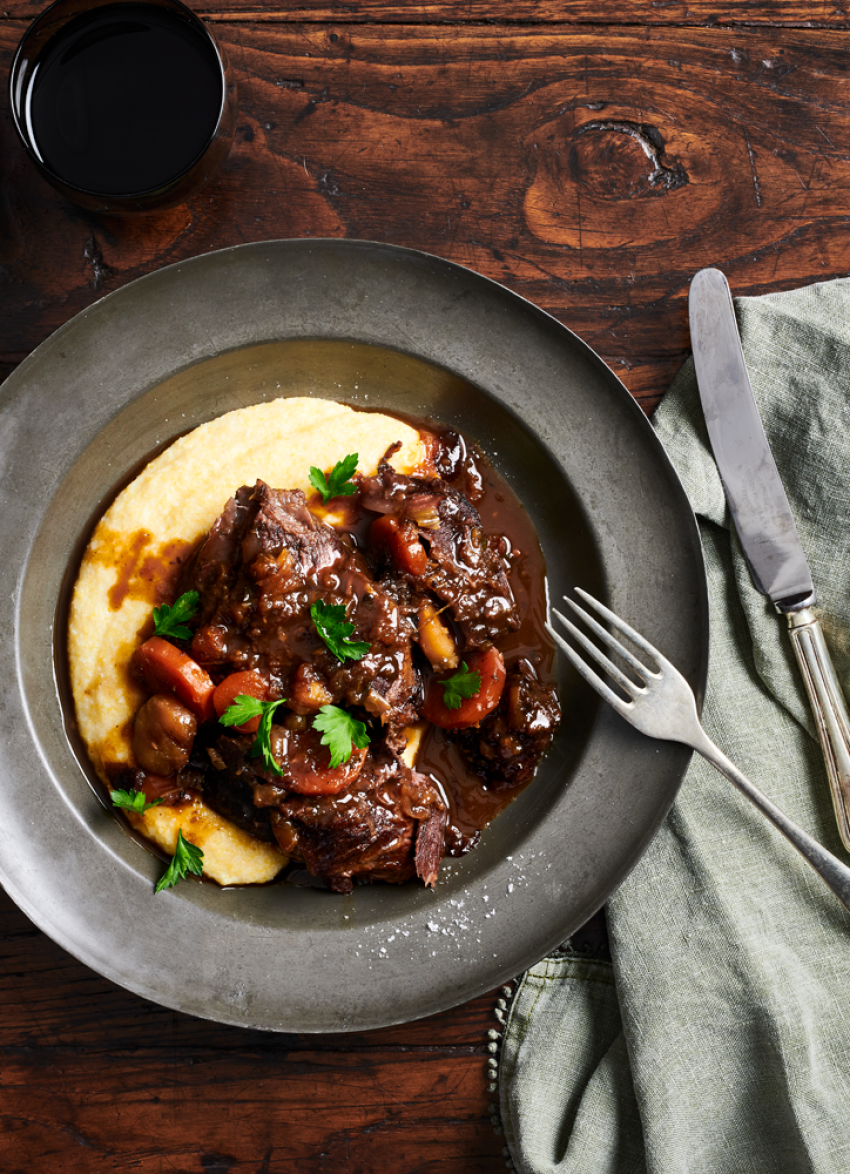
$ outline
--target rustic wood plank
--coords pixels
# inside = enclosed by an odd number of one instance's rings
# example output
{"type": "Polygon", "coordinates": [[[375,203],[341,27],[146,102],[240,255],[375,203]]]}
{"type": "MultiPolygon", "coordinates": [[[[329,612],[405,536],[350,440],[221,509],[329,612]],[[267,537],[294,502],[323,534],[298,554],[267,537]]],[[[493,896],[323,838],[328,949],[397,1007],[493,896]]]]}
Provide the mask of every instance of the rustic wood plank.
{"type": "MultiPolygon", "coordinates": [[[[825,0],[754,0],[732,0],[720,5],[707,0],[622,0],[614,6],[603,7],[590,0],[512,0],[509,12],[504,5],[494,5],[491,0],[466,0],[462,5],[446,0],[422,3],[388,2],[384,0],[348,0],[334,4],[332,0],[299,0],[282,8],[255,0],[204,0],[189,6],[204,17],[237,17],[280,22],[355,23],[439,23],[464,24],[513,22],[519,24],[593,24],[653,26],[670,25],[724,27],[739,25],[767,25],[779,27],[842,28],[850,25],[850,10],[845,3],[830,3],[825,0]]],[[[46,6],[36,0],[12,0],[0,10],[0,19],[34,19],[46,6]]]]}
{"type": "MultiPolygon", "coordinates": [[[[688,349],[685,301],[689,276],[704,264],[722,262],[737,293],[755,293],[802,284],[846,271],[850,254],[850,99],[844,35],[833,32],[586,29],[564,33],[535,29],[276,26],[225,23],[218,31],[238,73],[241,115],[234,148],[222,173],[188,206],[134,221],[100,218],[69,205],[35,174],[14,137],[3,105],[0,150],[0,353],[32,348],[64,321],[102,295],[152,268],[218,247],[274,237],[341,236],[379,239],[435,252],[501,281],[578,331],[608,362],[649,410],[688,349]]],[[[0,54],[8,61],[18,31],[7,21],[0,26],[0,54]]]]}
{"type": "Polygon", "coordinates": [[[40,1063],[34,1066],[29,1055],[4,1054],[1,1105],[3,1129],[0,1138],[0,1161],[7,1174],[51,1169],[86,1174],[132,1169],[143,1174],[160,1174],[165,1169],[191,1171],[332,1171],[336,1174],[382,1170],[430,1174],[447,1170],[486,1174],[503,1167],[502,1146],[479,1102],[486,1061],[438,1053],[382,1054],[303,1052],[294,1060],[284,1050],[224,1056],[172,1049],[165,1060],[141,1050],[113,1050],[106,1056],[40,1049],[40,1063]]]}

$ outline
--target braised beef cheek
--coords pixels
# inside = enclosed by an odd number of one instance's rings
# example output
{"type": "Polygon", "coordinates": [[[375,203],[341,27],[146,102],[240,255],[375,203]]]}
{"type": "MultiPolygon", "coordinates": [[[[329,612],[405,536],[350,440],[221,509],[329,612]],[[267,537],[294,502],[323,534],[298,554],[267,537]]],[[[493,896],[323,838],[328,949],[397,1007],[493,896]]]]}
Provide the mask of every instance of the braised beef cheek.
{"type": "Polygon", "coordinates": [[[479,648],[518,628],[520,623],[506,571],[507,544],[502,538],[485,534],[478,511],[460,492],[442,479],[408,476],[398,473],[385,461],[380,466],[376,477],[361,479],[362,506],[377,513],[393,515],[398,521],[415,527],[420,541],[428,556],[419,582],[446,605],[461,631],[467,648],[479,648]]]}
{"type": "MultiPolygon", "coordinates": [[[[347,892],[357,881],[403,882],[415,876],[433,886],[444,854],[468,850],[478,836],[457,831],[463,781],[429,768],[413,769],[402,758],[411,725],[416,726],[433,672],[434,643],[419,637],[422,616],[437,618],[440,654],[448,665],[493,646],[520,628],[520,616],[509,578],[511,541],[503,535],[486,532],[477,508],[457,486],[442,478],[398,475],[385,460],[374,477],[359,477],[359,493],[347,503],[349,525],[337,530],[311,511],[302,491],[274,490],[261,481],[238,489],[185,569],[178,591],[198,591],[200,603],[188,652],[217,684],[230,674],[252,669],[266,681],[268,700],[286,699],[275,711],[270,745],[282,773],[270,770],[252,750],[254,738],[211,721],[200,724],[186,773],[211,807],[260,839],[275,839],[283,850],[334,891],[347,892]],[[366,724],[370,742],[342,767],[331,769],[312,722],[323,705],[341,706],[366,724]],[[369,645],[361,659],[339,660],[323,641],[310,614],[315,603],[345,606],[352,639],[369,645]],[[379,528],[372,523],[386,516],[393,520],[379,528]]],[[[530,779],[558,724],[560,712],[554,687],[538,680],[530,660],[511,664],[498,708],[468,729],[447,732],[463,759],[466,774],[494,793],[494,813],[507,799],[495,796],[530,779]]]]}

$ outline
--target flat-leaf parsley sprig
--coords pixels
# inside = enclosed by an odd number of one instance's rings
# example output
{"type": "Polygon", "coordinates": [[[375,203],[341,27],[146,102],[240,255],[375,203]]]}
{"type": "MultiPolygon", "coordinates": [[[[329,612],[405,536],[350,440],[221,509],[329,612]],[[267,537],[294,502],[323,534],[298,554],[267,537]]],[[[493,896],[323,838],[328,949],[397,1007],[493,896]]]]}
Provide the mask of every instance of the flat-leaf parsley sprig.
{"type": "Polygon", "coordinates": [[[153,608],[153,617],[156,635],[161,637],[188,640],[192,638],[192,632],[186,625],[186,621],[194,618],[198,610],[200,598],[199,592],[195,591],[184,592],[171,606],[166,604],[153,608]]]}
{"type": "Polygon", "coordinates": [[[311,605],[310,614],[319,635],[330,650],[341,662],[346,659],[359,660],[370,650],[370,643],[362,641],[352,641],[348,638],[354,632],[355,624],[346,621],[346,610],[344,605],[330,605],[321,600],[318,600],[311,605]]]}
{"type": "Polygon", "coordinates": [[[111,801],[114,806],[139,814],[143,814],[152,807],[159,805],[164,802],[162,797],[148,802],[144,791],[131,791],[119,789],[109,791],[111,801]]]}
{"type": "Polygon", "coordinates": [[[324,505],[331,499],[338,496],[349,496],[357,492],[357,486],[349,480],[356,470],[359,457],[357,453],[347,455],[336,464],[328,477],[316,466],[310,467],[309,476],[310,484],[321,493],[324,505]]]}
{"type": "Polygon", "coordinates": [[[323,732],[321,743],[330,747],[330,768],[335,768],[349,761],[353,748],[364,749],[370,741],[365,724],[340,707],[325,704],[313,722],[313,728],[323,732]]]}
{"type": "Polygon", "coordinates": [[[456,710],[460,708],[464,699],[468,699],[478,694],[481,688],[481,676],[477,671],[470,672],[466,663],[462,663],[460,669],[450,677],[438,682],[444,688],[443,701],[446,707],[451,710],[456,710]]]}
{"type": "Polygon", "coordinates": [[[201,875],[203,871],[203,850],[184,838],[181,829],[178,833],[176,846],[174,855],[168,868],[155,887],[156,893],[173,886],[180,880],[185,878],[188,874],[201,875]]]}
{"type": "Polygon", "coordinates": [[[220,723],[226,726],[239,726],[256,717],[260,717],[260,724],[250,750],[252,758],[262,756],[265,767],[278,775],[284,774],[272,754],[270,736],[273,715],[276,709],[285,702],[285,698],[264,702],[246,694],[242,694],[237,697],[219,718],[220,723]]]}

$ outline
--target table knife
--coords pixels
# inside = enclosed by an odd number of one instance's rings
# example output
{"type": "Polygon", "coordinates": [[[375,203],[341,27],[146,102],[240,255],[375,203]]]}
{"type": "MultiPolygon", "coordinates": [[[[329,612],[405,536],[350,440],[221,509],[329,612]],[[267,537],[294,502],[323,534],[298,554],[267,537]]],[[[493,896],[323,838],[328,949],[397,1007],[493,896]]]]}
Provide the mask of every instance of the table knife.
{"type": "Polygon", "coordinates": [[[696,376],[711,445],[734,523],[755,585],[787,619],[790,636],[810,702],[826,764],[838,828],[845,847],[850,851],[850,715],[814,608],[815,590],[792,514],[758,411],[747,371],[728,283],[721,272],[709,267],[696,273],[689,291],[689,319],[696,376]]]}

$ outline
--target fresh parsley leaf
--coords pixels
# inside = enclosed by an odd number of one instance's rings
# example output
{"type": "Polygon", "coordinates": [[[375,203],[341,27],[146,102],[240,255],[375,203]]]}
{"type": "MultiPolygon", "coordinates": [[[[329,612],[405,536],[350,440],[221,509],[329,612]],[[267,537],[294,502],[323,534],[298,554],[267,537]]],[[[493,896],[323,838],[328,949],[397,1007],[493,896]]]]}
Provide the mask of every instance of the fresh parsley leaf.
{"type": "Polygon", "coordinates": [[[262,756],[266,768],[280,776],[283,772],[272,755],[270,738],[272,717],[276,708],[284,703],[285,699],[281,698],[275,701],[264,702],[248,695],[238,695],[219,718],[220,723],[226,726],[241,725],[255,717],[260,717],[260,725],[250,751],[252,757],[262,756]]]}
{"type": "Polygon", "coordinates": [[[460,669],[450,677],[438,682],[444,688],[443,701],[448,709],[453,710],[460,708],[463,700],[470,698],[478,693],[481,687],[481,675],[477,672],[469,672],[467,664],[462,662],[460,669]]]}
{"type": "Polygon", "coordinates": [[[226,726],[241,725],[246,723],[253,718],[263,716],[265,703],[249,695],[238,695],[219,718],[220,723],[226,726]]]}
{"type": "Polygon", "coordinates": [[[158,882],[155,889],[156,893],[173,886],[190,873],[201,876],[203,869],[203,851],[195,845],[184,839],[181,828],[178,832],[175,852],[168,869],[158,882]]]}
{"type": "Polygon", "coordinates": [[[349,496],[356,492],[357,486],[349,480],[356,470],[359,457],[357,453],[349,454],[336,464],[328,477],[316,466],[310,467],[309,478],[311,484],[322,496],[324,505],[329,499],[339,496],[349,496]]]}
{"type": "Polygon", "coordinates": [[[108,792],[114,806],[142,814],[150,808],[158,805],[164,802],[161,798],[148,802],[144,791],[131,791],[118,789],[108,792]]]}
{"type": "Polygon", "coordinates": [[[156,636],[191,640],[192,633],[184,622],[194,617],[198,610],[200,597],[198,591],[190,591],[181,595],[172,606],[166,605],[153,608],[153,616],[156,636]]]}
{"type": "Polygon", "coordinates": [[[344,605],[329,605],[318,599],[310,608],[310,613],[318,633],[332,653],[342,662],[346,659],[359,660],[368,652],[371,646],[368,642],[348,640],[356,625],[345,622],[346,610],[344,605]]]}
{"type": "Polygon", "coordinates": [[[313,721],[313,728],[324,732],[320,743],[330,748],[330,766],[334,768],[349,761],[353,748],[361,749],[366,747],[370,741],[364,723],[356,719],[344,709],[331,705],[325,705],[313,721]]]}

